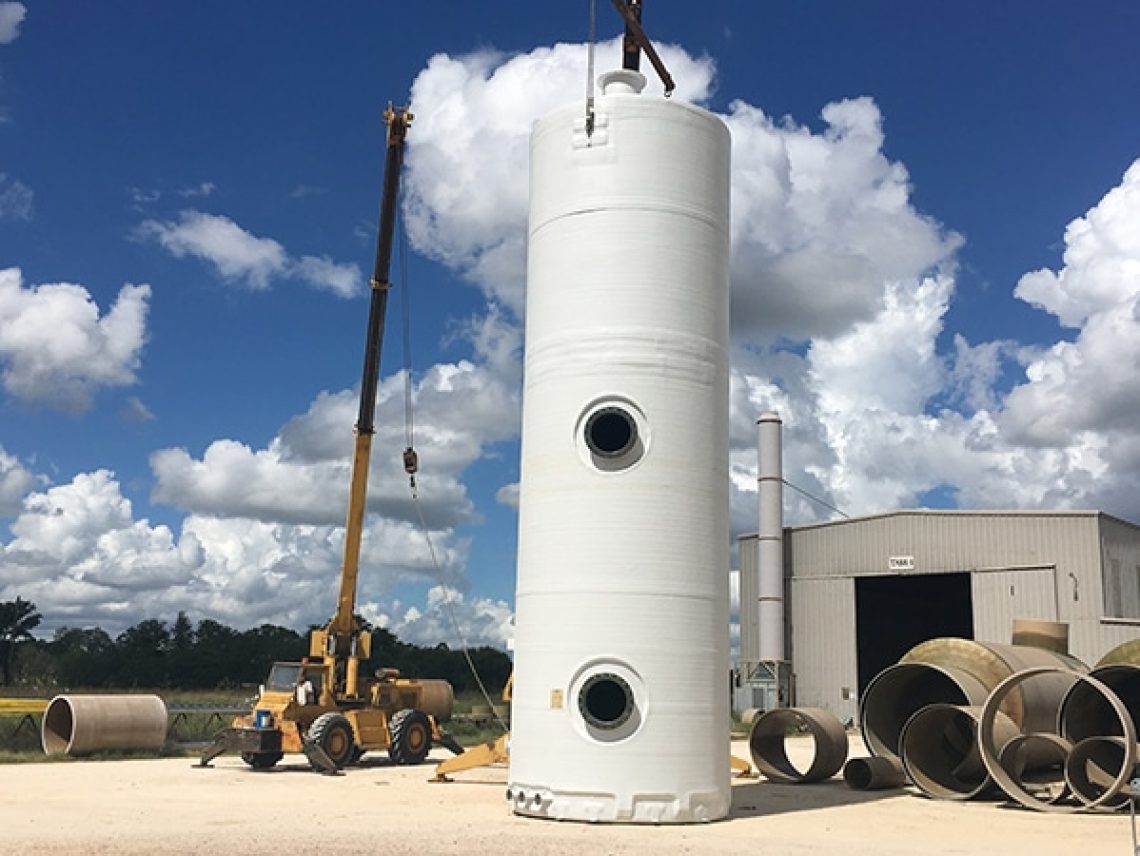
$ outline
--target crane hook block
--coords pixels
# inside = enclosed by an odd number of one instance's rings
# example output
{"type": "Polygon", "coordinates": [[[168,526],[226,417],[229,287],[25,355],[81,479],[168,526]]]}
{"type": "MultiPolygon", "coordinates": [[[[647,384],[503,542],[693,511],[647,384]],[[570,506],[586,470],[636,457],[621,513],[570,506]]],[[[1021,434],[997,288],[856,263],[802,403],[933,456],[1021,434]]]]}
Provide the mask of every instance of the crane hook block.
{"type": "Polygon", "coordinates": [[[413,476],[418,470],[418,456],[413,447],[409,446],[404,450],[403,454],[404,468],[406,473],[413,476]]]}

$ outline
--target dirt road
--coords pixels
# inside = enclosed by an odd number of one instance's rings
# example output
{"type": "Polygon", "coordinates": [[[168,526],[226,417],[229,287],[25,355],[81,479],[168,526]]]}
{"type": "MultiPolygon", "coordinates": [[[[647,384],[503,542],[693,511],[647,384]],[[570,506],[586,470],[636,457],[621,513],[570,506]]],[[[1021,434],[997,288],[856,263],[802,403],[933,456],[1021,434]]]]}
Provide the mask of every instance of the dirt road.
{"type": "MultiPolygon", "coordinates": [[[[509,812],[505,798],[506,769],[484,769],[461,774],[453,784],[429,784],[431,767],[399,768],[380,760],[332,778],[311,773],[303,756],[289,756],[274,770],[258,773],[229,755],[209,769],[194,769],[190,759],[174,759],[11,765],[0,767],[0,853],[45,854],[385,854],[561,854],[766,854],[1032,854],[1036,856],[1125,856],[1132,852],[1128,816],[1044,815],[991,803],[936,803],[906,791],[862,793],[849,790],[840,779],[816,786],[777,785],[761,780],[735,780],[731,819],[700,826],[654,827],[561,823],[516,817],[509,812]]],[[[790,741],[792,758],[810,753],[808,742],[790,741]]],[[[748,758],[746,745],[734,745],[737,756],[748,758]]]]}

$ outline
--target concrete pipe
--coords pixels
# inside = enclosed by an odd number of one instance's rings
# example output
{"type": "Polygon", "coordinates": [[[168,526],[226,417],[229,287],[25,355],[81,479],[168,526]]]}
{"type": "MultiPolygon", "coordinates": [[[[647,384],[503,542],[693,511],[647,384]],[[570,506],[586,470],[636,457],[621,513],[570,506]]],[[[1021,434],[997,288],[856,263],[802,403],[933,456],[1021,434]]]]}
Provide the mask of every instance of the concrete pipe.
{"type": "Polygon", "coordinates": [[[856,790],[872,790],[902,788],[906,782],[906,775],[901,763],[896,758],[871,756],[850,759],[843,768],[843,778],[849,787],[856,790]]]}
{"type": "Polygon", "coordinates": [[[841,769],[847,756],[847,735],[841,722],[831,712],[818,708],[780,708],[767,711],[754,720],[749,737],[751,755],[756,768],[772,781],[787,783],[813,783],[829,778],[841,769]],[[814,756],[808,769],[802,772],[793,765],[786,755],[785,737],[789,730],[796,727],[807,728],[814,742],[814,756]]]}
{"type": "MultiPolygon", "coordinates": [[[[1059,718],[1059,731],[1074,744],[1089,737],[1108,736],[1123,736],[1120,723],[1109,699],[1086,682],[1077,682],[1069,691],[1062,702],[1059,718]]],[[[1140,665],[1128,663],[1098,666],[1090,674],[1110,689],[1129,711],[1134,726],[1140,734],[1140,723],[1136,722],[1140,714],[1140,665]]]]}
{"type": "MultiPolygon", "coordinates": [[[[978,748],[977,735],[982,706],[960,706],[945,704],[935,704],[924,707],[913,715],[904,726],[900,741],[902,763],[908,777],[924,794],[935,799],[964,800],[978,797],[993,789],[993,781],[982,762],[978,748]]],[[[1001,746],[1018,734],[1017,726],[1006,716],[998,711],[994,726],[995,742],[1001,746]]]]}
{"type": "Polygon", "coordinates": [[[1013,622],[1012,635],[1012,645],[1017,646],[1030,646],[1044,649],[1065,655],[1069,654],[1069,627],[1068,623],[1041,620],[1021,619],[1015,618],[1013,622]]]}
{"type": "Polygon", "coordinates": [[[1140,639],[1133,639],[1119,645],[1110,650],[1095,664],[1095,668],[1111,665],[1127,664],[1140,665],[1140,639]]]}
{"type": "Polygon", "coordinates": [[[939,703],[982,706],[988,694],[987,688],[974,676],[954,667],[921,662],[898,663],[880,672],[866,688],[860,702],[860,726],[865,745],[873,755],[899,760],[900,739],[904,725],[916,712],[929,705],[939,703]]]}
{"type": "Polygon", "coordinates": [[[159,749],[164,745],[167,731],[167,709],[162,699],[154,695],[58,695],[49,702],[42,719],[41,740],[45,754],[81,755],[107,749],[159,749]]]}
{"type": "Polygon", "coordinates": [[[755,719],[763,713],[763,709],[753,708],[748,708],[743,711],[741,715],[741,723],[745,726],[751,726],[755,719]]]}
{"type": "Polygon", "coordinates": [[[1070,792],[1065,777],[1065,763],[1073,744],[1060,735],[1044,732],[1018,734],[1007,742],[999,751],[999,764],[1021,788],[1048,804],[1057,804],[1063,801],[1070,792]]]}
{"type": "Polygon", "coordinates": [[[1009,797],[1033,810],[1056,813],[1068,813],[1079,810],[1098,807],[1111,799],[1130,777],[1135,757],[1136,730],[1128,712],[1120,701],[1102,682],[1088,675],[1068,672],[1059,667],[1039,666],[1015,673],[995,687],[984,705],[978,731],[978,741],[982,759],[988,772],[1009,797]],[[1128,763],[1121,766],[1121,771],[1100,797],[1083,806],[1060,805],[1044,801],[1028,791],[1001,766],[999,755],[1001,749],[995,737],[994,725],[999,709],[1008,696],[1027,682],[1044,681],[1050,686],[1055,683],[1060,671],[1061,677],[1088,683],[1110,701],[1121,725],[1125,742],[1125,759],[1128,763]]]}
{"type": "Polygon", "coordinates": [[[1087,673],[1088,667],[1076,658],[1041,648],[976,641],[956,638],[936,638],[915,646],[899,662],[923,662],[954,668],[971,675],[990,691],[1011,675],[1030,668],[1051,667],[1050,673],[1016,688],[1004,697],[1002,709],[1023,732],[1047,732],[1056,729],[1056,715],[1061,701],[1074,682],[1073,673],[1087,673]]]}
{"type": "Polygon", "coordinates": [[[1073,746],[1066,761],[1064,771],[1067,784],[1074,796],[1087,807],[1102,807],[1109,810],[1115,810],[1128,805],[1130,797],[1119,792],[1131,778],[1137,755],[1136,743],[1119,736],[1097,736],[1082,740],[1073,746]]]}

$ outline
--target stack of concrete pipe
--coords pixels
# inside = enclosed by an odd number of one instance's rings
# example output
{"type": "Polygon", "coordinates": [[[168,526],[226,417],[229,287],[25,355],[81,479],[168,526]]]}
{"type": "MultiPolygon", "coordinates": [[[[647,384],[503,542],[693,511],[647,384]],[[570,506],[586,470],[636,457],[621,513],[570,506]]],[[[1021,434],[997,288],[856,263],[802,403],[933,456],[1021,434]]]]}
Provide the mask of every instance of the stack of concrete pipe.
{"type": "Polygon", "coordinates": [[[864,786],[872,760],[881,770],[901,770],[919,790],[931,798],[959,800],[1002,794],[1025,806],[1040,811],[1063,812],[1114,809],[1127,804],[1126,788],[1138,759],[1137,723],[1140,718],[1140,639],[1108,653],[1092,671],[1065,652],[1065,639],[1044,622],[1033,622],[1027,635],[1034,645],[986,643],[954,638],[938,638],[919,644],[870,682],[860,701],[860,724],[866,746],[873,756],[844,776],[853,787],[864,786]]]}

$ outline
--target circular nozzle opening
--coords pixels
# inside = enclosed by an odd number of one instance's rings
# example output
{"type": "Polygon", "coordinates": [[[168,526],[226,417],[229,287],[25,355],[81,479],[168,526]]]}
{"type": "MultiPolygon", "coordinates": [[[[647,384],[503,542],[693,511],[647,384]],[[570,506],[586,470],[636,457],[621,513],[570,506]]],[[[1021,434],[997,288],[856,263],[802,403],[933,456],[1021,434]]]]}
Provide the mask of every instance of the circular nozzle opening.
{"type": "Polygon", "coordinates": [[[634,696],[630,685],[620,676],[610,673],[599,673],[590,677],[583,686],[579,694],[579,708],[587,723],[596,728],[609,730],[618,728],[628,720],[634,709],[634,696]]]}
{"type": "Polygon", "coordinates": [[[646,453],[650,441],[648,420],[638,406],[624,396],[607,396],[590,403],[582,410],[575,423],[576,443],[583,462],[597,471],[608,473],[619,473],[630,469],[640,462],[646,453]]]}
{"type": "Polygon", "coordinates": [[[632,449],[637,439],[637,427],[631,414],[619,407],[604,407],[591,415],[587,421],[585,429],[585,437],[587,445],[594,454],[607,458],[618,458],[632,449]]]}

